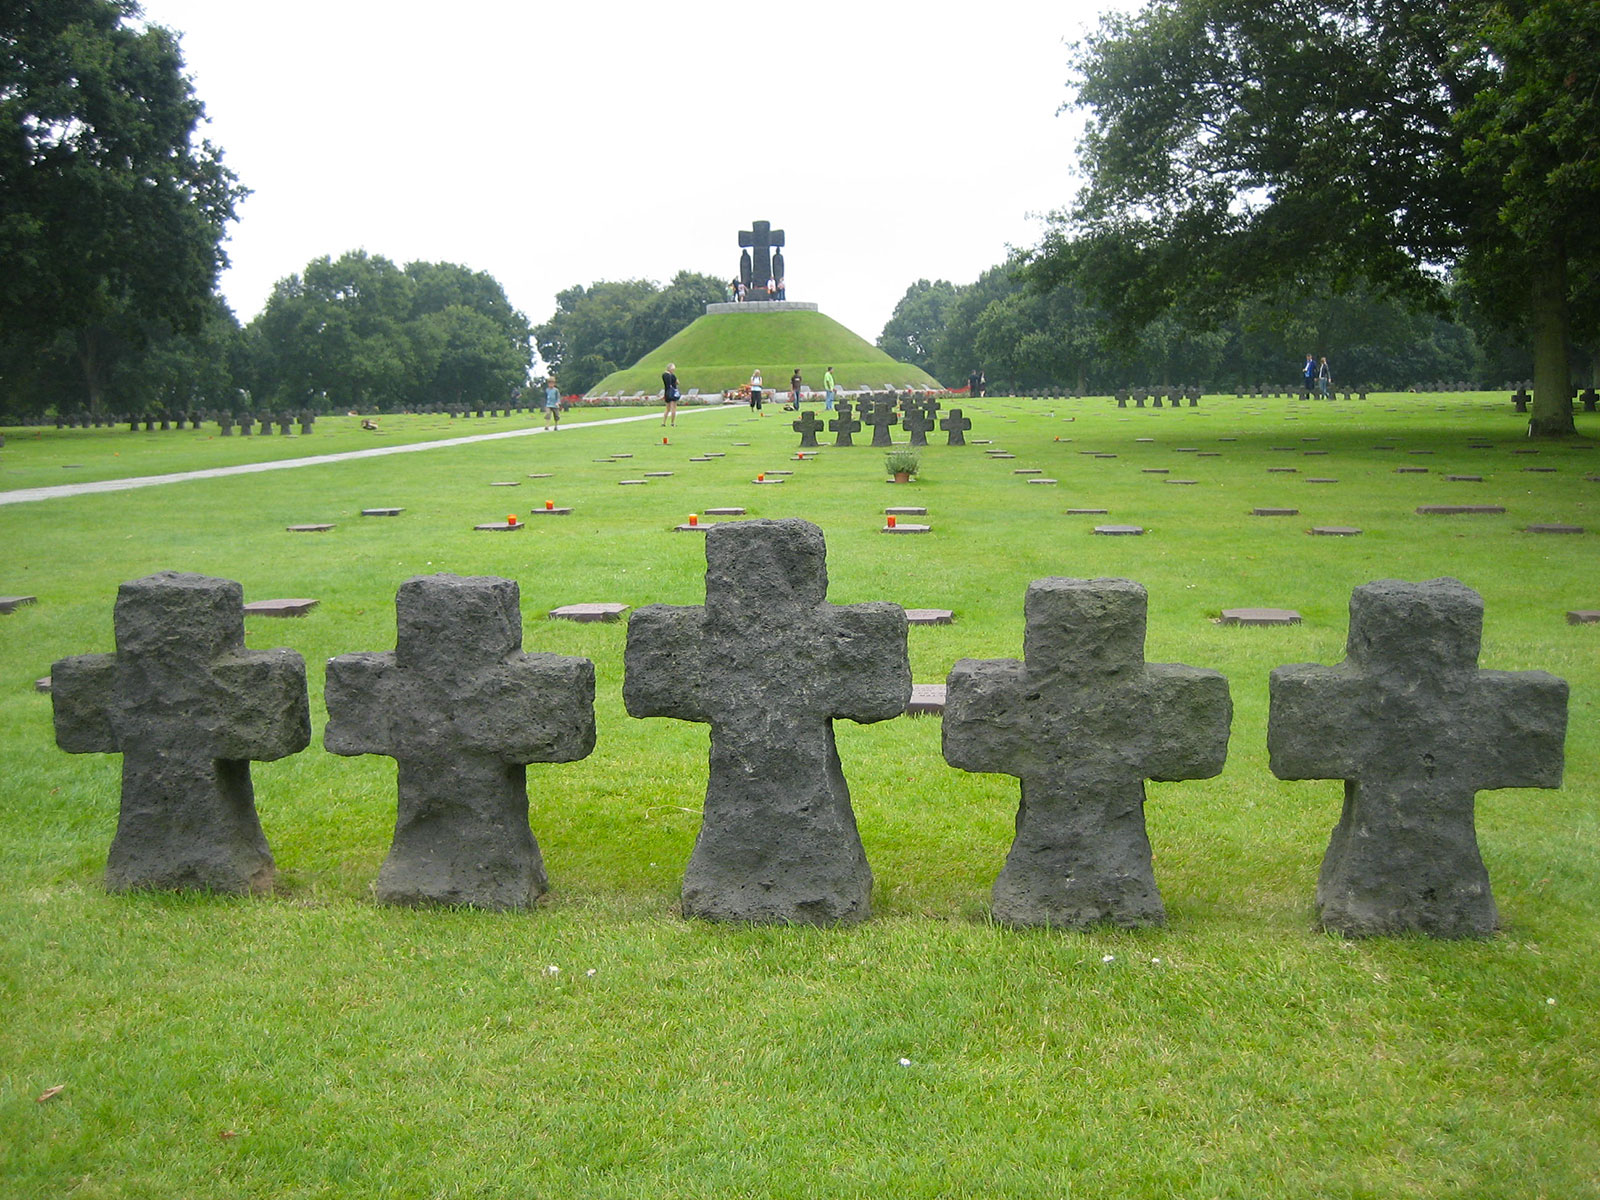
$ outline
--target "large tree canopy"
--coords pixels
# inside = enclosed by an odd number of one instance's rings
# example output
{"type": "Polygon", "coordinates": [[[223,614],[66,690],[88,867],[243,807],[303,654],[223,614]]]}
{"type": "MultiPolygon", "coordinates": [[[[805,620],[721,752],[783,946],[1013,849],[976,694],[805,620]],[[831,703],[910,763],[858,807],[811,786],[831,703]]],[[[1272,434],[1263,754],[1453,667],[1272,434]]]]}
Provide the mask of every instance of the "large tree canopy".
{"type": "Polygon", "coordinates": [[[107,374],[106,354],[114,343],[142,345],[151,325],[196,331],[211,313],[214,284],[226,260],[220,242],[243,192],[215,148],[195,133],[205,114],[186,76],[175,36],[163,28],[138,24],[140,8],[129,0],[51,0],[50,4],[5,0],[0,5],[0,260],[6,264],[6,285],[0,289],[0,331],[9,342],[28,341],[42,348],[70,335],[91,403],[98,404],[107,374]]]}
{"type": "Polygon", "coordinates": [[[1569,327],[1586,339],[1598,332],[1592,288],[1585,281],[1600,262],[1600,104],[1595,85],[1600,53],[1600,5],[1554,0],[1471,0],[1443,5],[1400,0],[1319,0],[1265,5],[1252,0],[1156,0],[1134,15],[1111,15],[1078,50],[1078,101],[1092,111],[1081,159],[1089,181],[1069,210],[1057,214],[1030,270],[1041,287],[1076,281],[1106,310],[1124,341],[1164,312],[1205,328],[1227,318],[1245,297],[1328,282],[1338,290],[1362,280],[1382,293],[1443,312],[1452,272],[1469,282],[1485,310],[1523,328],[1535,348],[1535,434],[1571,433],[1569,327]]]}

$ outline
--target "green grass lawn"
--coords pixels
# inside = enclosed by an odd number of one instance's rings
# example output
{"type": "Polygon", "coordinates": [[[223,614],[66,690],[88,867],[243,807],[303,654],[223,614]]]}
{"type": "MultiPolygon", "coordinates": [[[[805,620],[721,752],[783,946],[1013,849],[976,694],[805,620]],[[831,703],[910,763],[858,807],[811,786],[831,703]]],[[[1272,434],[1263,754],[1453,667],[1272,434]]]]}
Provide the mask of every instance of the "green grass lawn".
{"type": "MultiPolygon", "coordinates": [[[[688,412],[668,431],[654,421],[0,508],[0,592],[40,598],[0,621],[0,1197],[1240,1197],[1600,1197],[1600,1003],[1600,626],[1568,626],[1566,610],[1599,607],[1600,456],[1587,441],[1529,447],[1502,396],[1373,396],[1366,404],[1208,398],[1198,410],[1119,410],[1106,400],[969,404],[973,431],[1018,457],[991,462],[980,447],[929,446],[910,486],[885,483],[882,450],[829,448],[800,463],[787,416],[735,408],[688,412]],[[1150,591],[1148,658],[1222,670],[1236,708],[1228,767],[1213,781],[1149,785],[1148,824],[1169,924],[1147,932],[1009,930],[989,922],[986,897],[1012,837],[1017,781],[945,766],[936,717],[836,727],[875,884],[873,920],[850,929],[724,927],[681,920],[674,907],[706,783],[706,728],[626,716],[620,699],[625,626],[547,622],[549,608],[576,601],[703,603],[703,539],[671,527],[721,504],[816,521],[829,539],[830,599],[953,608],[954,625],[909,630],[914,679],[938,683],[957,658],[1020,655],[1024,588],[1040,576],[1127,576],[1150,591]],[[1267,674],[1275,665],[1342,658],[1350,588],[1376,578],[1459,577],[1486,597],[1483,667],[1552,670],[1572,683],[1565,787],[1481,793],[1477,825],[1505,928],[1490,941],[1342,940],[1314,928],[1312,889],[1342,795],[1338,782],[1279,783],[1266,764],[1267,674]],[[394,764],[322,751],[322,663],[336,653],[393,648],[395,587],[432,571],[504,575],[520,582],[526,649],[586,655],[596,663],[598,746],[585,762],[529,768],[530,808],[553,890],[531,914],[383,909],[369,895],[394,826],[394,764]],[[307,660],[316,737],[306,753],[254,768],[257,804],[280,871],[271,899],[105,894],[99,880],[118,814],[119,760],[55,750],[48,699],[31,688],[59,656],[109,650],[116,585],[163,568],[240,579],[247,599],[316,596],[322,605],[303,621],[248,620],[251,647],[293,646],[307,660]],[[1222,607],[1298,608],[1298,627],[1241,630],[1213,623],[1222,607]],[[506,536],[471,529],[548,500],[576,509],[506,536]],[[930,536],[882,536],[884,506],[926,504],[930,536]],[[1505,504],[1501,516],[1418,517],[1430,503],[1505,504]],[[1097,520],[1144,525],[1141,538],[1094,537],[1097,520]],[[1522,533],[1534,521],[1585,525],[1579,537],[1522,533]],[[1354,539],[1307,536],[1313,523],[1362,527],[1354,539]],[[1253,506],[1297,506],[1300,517],[1251,517],[1253,506]],[[334,521],[327,534],[287,534],[286,524],[334,521]],[[795,472],[782,487],[750,482],[773,469],[795,472]],[[1013,470],[1038,467],[1058,484],[1033,485],[1013,470]],[[360,518],[360,508],[392,505],[400,518],[360,518]],[[1067,507],[1106,507],[1108,517],[1065,517],[1067,507]]],[[[225,464],[265,446],[184,434],[6,430],[0,488],[225,464]]],[[[420,417],[383,419],[393,441],[516,427],[420,417]]],[[[324,421],[297,454],[371,444],[324,421]]]]}

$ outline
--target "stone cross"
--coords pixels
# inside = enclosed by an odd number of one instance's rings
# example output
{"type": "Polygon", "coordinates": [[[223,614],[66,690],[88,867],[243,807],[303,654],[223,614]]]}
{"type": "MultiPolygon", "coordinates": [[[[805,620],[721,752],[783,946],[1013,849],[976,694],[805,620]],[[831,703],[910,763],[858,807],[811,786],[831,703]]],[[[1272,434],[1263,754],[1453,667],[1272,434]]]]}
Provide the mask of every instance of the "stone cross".
{"type": "Polygon", "coordinates": [[[792,422],[792,428],[801,434],[800,448],[816,448],[818,444],[815,435],[826,427],[824,422],[818,418],[812,410],[804,410],[801,419],[792,422]]]}
{"type": "Polygon", "coordinates": [[[1413,930],[1444,937],[1488,935],[1499,919],[1474,832],[1474,798],[1478,789],[1561,786],[1568,689],[1565,681],[1540,671],[1512,672],[1478,670],[1484,604],[1476,592],[1452,578],[1418,583],[1384,580],[1357,587],[1352,593],[1346,659],[1335,667],[1307,664],[1280,667],[1271,672],[1268,741],[1271,770],[1282,779],[1344,779],[1344,807],[1323,860],[1316,895],[1321,923],[1349,937],[1413,930]]]}
{"type": "Polygon", "coordinates": [[[927,446],[927,433],[934,425],[934,419],[931,413],[921,406],[908,406],[902,424],[910,433],[909,444],[915,446],[927,446]]]}
{"type": "Polygon", "coordinates": [[[530,828],[525,765],[537,762],[571,762],[588,756],[595,743],[593,664],[587,658],[523,653],[517,583],[506,579],[439,574],[408,579],[396,592],[397,638],[394,652],[343,654],[327,663],[325,748],[340,755],[381,754],[398,760],[398,813],[394,843],[378,875],[377,899],[388,904],[441,903],[491,909],[525,908],[546,890],[548,880],[530,828]]]}
{"type": "Polygon", "coordinates": [[[1079,927],[1106,920],[1125,926],[1160,924],[1165,914],[1153,872],[1144,816],[1145,778],[1169,781],[1215,777],[1225,764],[1232,707],[1227,680],[1215,671],[1144,661],[1147,597],[1143,587],[1129,580],[1048,578],[1030,583],[1025,598],[1024,661],[961,659],[949,675],[942,736],[944,758],[959,769],[1017,775],[1022,784],[1015,839],[993,891],[993,915],[1008,924],[1079,927]]]}
{"type": "Polygon", "coordinates": [[[852,407],[849,401],[840,400],[837,409],[837,417],[830,421],[828,426],[829,430],[836,433],[835,446],[848,447],[853,445],[852,435],[862,429],[861,422],[854,419],[852,407]]]}
{"type": "Polygon", "coordinates": [[[294,755],[310,743],[310,727],[305,668],[302,656],[286,648],[256,653],[245,649],[242,586],[237,582],[184,573],[164,572],[120,585],[114,612],[116,653],[71,657],[53,663],[51,679],[57,745],[71,753],[122,753],[121,811],[104,878],[109,889],[199,889],[228,893],[263,892],[271,889],[275,866],[256,813],[249,763],[294,755]]]}
{"type": "Polygon", "coordinates": [[[875,400],[863,411],[862,420],[873,428],[872,446],[892,446],[892,427],[899,421],[893,403],[881,400],[875,400]]]}
{"type": "Polygon", "coordinates": [[[911,694],[906,618],[900,605],[878,602],[838,606],[827,603],[826,551],[821,529],[804,520],[723,522],[707,531],[706,603],[703,607],[645,606],[631,614],[625,653],[624,703],[634,717],[665,716],[710,724],[710,763],[703,822],[684,878],[683,913],[718,920],[816,924],[862,920],[869,914],[871,874],[861,845],[832,729],[835,717],[869,724],[903,714],[911,694]]]}
{"type": "MultiPolygon", "coordinates": [[[[749,275],[742,278],[747,288],[761,289],[763,294],[768,279],[773,277],[770,253],[772,248],[785,246],[784,230],[772,230],[768,221],[754,221],[750,231],[739,231],[738,243],[741,248],[752,250],[753,258],[749,275]]],[[[745,269],[741,258],[741,272],[745,269]]]]}
{"type": "Polygon", "coordinates": [[[939,424],[940,428],[948,433],[948,445],[966,445],[964,433],[972,427],[972,420],[964,417],[961,409],[953,408],[939,424]]]}

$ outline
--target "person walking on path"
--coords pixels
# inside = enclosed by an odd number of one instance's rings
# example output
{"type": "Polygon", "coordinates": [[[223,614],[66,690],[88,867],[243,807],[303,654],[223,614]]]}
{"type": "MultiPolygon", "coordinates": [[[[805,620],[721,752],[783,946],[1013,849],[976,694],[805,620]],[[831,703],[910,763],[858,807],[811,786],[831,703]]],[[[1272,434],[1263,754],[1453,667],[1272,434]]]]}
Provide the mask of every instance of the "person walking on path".
{"type": "Polygon", "coordinates": [[[675,426],[677,411],[677,406],[680,394],[678,380],[675,374],[675,363],[669,363],[667,369],[662,373],[663,389],[663,396],[665,407],[662,425],[666,426],[669,422],[675,426]]]}
{"type": "Polygon", "coordinates": [[[1317,382],[1321,397],[1326,400],[1330,398],[1331,380],[1331,369],[1325,356],[1320,359],[1318,370],[1317,382]]]}
{"type": "Polygon", "coordinates": [[[1307,354],[1303,370],[1304,387],[1303,389],[1305,398],[1309,398],[1315,387],[1317,372],[1317,366],[1314,355],[1307,354]]]}
{"type": "Polygon", "coordinates": [[[555,431],[559,431],[559,426],[561,398],[556,379],[552,377],[547,377],[544,392],[544,402],[543,409],[546,427],[553,425],[555,431]]]}
{"type": "Polygon", "coordinates": [[[762,390],[763,384],[761,371],[759,367],[752,371],[749,387],[750,397],[749,405],[752,410],[761,416],[762,404],[762,390]]]}
{"type": "Polygon", "coordinates": [[[830,365],[825,372],[823,384],[825,392],[825,410],[831,411],[835,408],[836,390],[836,384],[830,365]]]}

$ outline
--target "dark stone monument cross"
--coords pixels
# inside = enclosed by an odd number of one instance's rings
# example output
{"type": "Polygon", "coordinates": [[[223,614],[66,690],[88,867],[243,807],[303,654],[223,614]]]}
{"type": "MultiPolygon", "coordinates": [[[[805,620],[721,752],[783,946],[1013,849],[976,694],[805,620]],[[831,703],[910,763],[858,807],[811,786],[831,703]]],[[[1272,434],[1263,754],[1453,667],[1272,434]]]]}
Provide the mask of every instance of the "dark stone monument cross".
{"type": "Polygon", "coordinates": [[[1017,775],[1022,784],[1014,845],[993,890],[993,915],[1008,924],[1079,927],[1106,919],[1124,927],[1161,923],[1165,914],[1154,877],[1144,815],[1144,779],[1167,781],[1213,777],[1225,763],[1232,709],[1227,680],[1215,671],[1143,661],[1147,600],[1144,588],[1129,580],[1050,578],[1030,583],[1025,598],[1024,661],[960,659],[949,672],[942,738],[946,761],[960,769],[1017,775]]]}
{"type": "Polygon", "coordinates": [[[792,428],[801,434],[800,448],[816,448],[818,444],[815,435],[826,427],[824,422],[818,418],[812,410],[804,410],[801,419],[792,422],[792,428]]]}
{"type": "Polygon", "coordinates": [[[939,427],[948,433],[948,445],[966,445],[964,433],[972,427],[972,420],[964,417],[961,408],[950,409],[945,419],[939,422],[939,427]]]}
{"type": "Polygon", "coordinates": [[[774,278],[771,252],[774,247],[782,247],[785,243],[783,230],[772,230],[768,221],[753,221],[751,231],[739,231],[738,243],[741,248],[751,250],[754,258],[747,269],[743,255],[741,261],[742,280],[748,289],[765,289],[768,278],[774,278]]]}
{"type": "Polygon", "coordinates": [[[852,435],[862,428],[860,421],[854,419],[852,407],[849,401],[840,401],[837,410],[837,416],[829,422],[828,428],[836,434],[835,446],[848,447],[853,445],[852,435]]]}
{"type": "Polygon", "coordinates": [[[593,664],[587,658],[523,653],[517,583],[502,578],[440,575],[410,578],[397,590],[397,648],[392,652],[344,654],[328,661],[325,695],[329,714],[324,743],[333,754],[383,754],[398,760],[399,803],[394,843],[377,879],[377,898],[388,904],[443,903],[493,909],[524,908],[547,889],[546,873],[529,822],[525,765],[537,762],[571,762],[588,756],[595,743],[593,664]]]}
{"type": "Polygon", "coordinates": [[[311,741],[304,659],[292,650],[246,651],[241,584],[193,574],[164,572],[120,585],[114,610],[116,653],[71,657],[53,663],[51,678],[57,745],[71,753],[121,753],[123,757],[121,810],[105,876],[108,889],[199,889],[230,893],[270,891],[275,867],[255,809],[249,763],[295,755],[311,741]]]}
{"type": "Polygon", "coordinates": [[[827,603],[826,553],[822,531],[810,522],[792,520],[727,522],[709,529],[704,607],[645,606],[631,614],[625,653],[624,705],[634,717],[665,716],[711,724],[709,770],[703,821],[684,879],[683,913],[720,920],[812,924],[862,920],[869,914],[871,874],[861,845],[834,738],[833,719],[841,717],[869,724],[903,714],[912,693],[904,609],[882,602],[837,606],[827,603]]]}
{"type": "Polygon", "coordinates": [[[934,419],[931,413],[919,406],[910,406],[905,413],[902,425],[910,433],[909,444],[915,446],[927,446],[927,433],[934,425],[934,419]]]}
{"type": "Polygon", "coordinates": [[[863,412],[863,421],[873,427],[872,446],[892,446],[892,428],[898,421],[898,416],[892,402],[884,400],[874,400],[863,412]]]}
{"type": "Polygon", "coordinates": [[[1271,673],[1268,742],[1271,770],[1282,779],[1344,779],[1344,807],[1324,857],[1316,895],[1321,923],[1349,937],[1413,930],[1444,937],[1488,935],[1499,919],[1474,831],[1474,801],[1477,790],[1513,787],[1557,787],[1561,784],[1568,690],[1566,682],[1542,671],[1508,672],[1478,670],[1484,604],[1479,594],[1452,578],[1416,583],[1384,579],[1358,587],[1352,592],[1346,660],[1334,667],[1307,664],[1279,667],[1271,673]]]}

